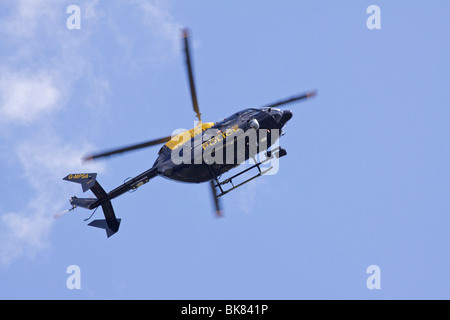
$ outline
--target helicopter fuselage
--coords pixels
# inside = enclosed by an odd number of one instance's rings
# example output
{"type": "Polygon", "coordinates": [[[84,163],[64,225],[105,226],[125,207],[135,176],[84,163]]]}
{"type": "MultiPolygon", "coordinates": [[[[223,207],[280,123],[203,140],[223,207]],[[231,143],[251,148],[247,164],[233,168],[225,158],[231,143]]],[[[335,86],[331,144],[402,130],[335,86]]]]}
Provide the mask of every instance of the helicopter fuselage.
{"type": "Polygon", "coordinates": [[[222,211],[219,199],[224,195],[250,181],[265,174],[274,167],[270,165],[267,169],[259,167],[268,161],[282,157],[286,155],[286,151],[280,147],[275,147],[274,143],[279,139],[282,129],[292,117],[292,112],[287,110],[281,111],[278,107],[312,97],[316,95],[316,91],[311,91],[269,104],[259,109],[251,108],[242,110],[216,123],[203,123],[197,98],[189,50],[188,32],[185,28],[182,33],[183,37],[184,49],[192,106],[198,120],[197,126],[190,130],[185,130],[174,136],[167,136],[137,144],[118,148],[97,154],[86,156],[85,161],[106,157],[165,143],[159,151],[158,156],[152,167],[144,172],[132,178],[127,179],[123,184],[107,193],[98,181],[96,173],[77,173],[67,175],[64,180],[81,184],[83,191],[91,190],[97,198],[80,198],[73,196],[70,200],[71,208],[67,212],[79,207],[91,210],[101,207],[103,211],[105,219],[95,220],[88,225],[105,229],[108,238],[119,230],[121,219],[117,219],[112,205],[111,200],[129,191],[137,189],[157,176],[161,176],[173,180],[192,183],[210,182],[210,188],[215,210],[217,216],[222,216],[222,211]],[[249,159],[254,159],[255,164],[228,178],[223,181],[219,181],[220,176],[249,159]],[[257,174],[235,185],[232,180],[256,168],[257,174]],[[257,161],[256,157],[264,151],[266,159],[257,161]],[[233,186],[228,189],[223,187],[229,184],[233,186]]]}
{"type": "Polygon", "coordinates": [[[292,117],[291,111],[281,111],[275,108],[268,108],[264,109],[246,109],[236,113],[216,123],[205,123],[195,128],[175,136],[160,149],[158,157],[153,166],[161,176],[173,180],[194,183],[206,182],[219,176],[259,153],[267,150],[279,137],[279,133],[288,120],[292,117]],[[221,150],[221,155],[211,161],[211,153],[214,157],[221,150]],[[252,141],[248,137],[253,133],[256,138],[252,141]],[[243,143],[239,143],[239,139],[246,139],[243,143]],[[182,155],[184,160],[180,162],[182,155]]]}

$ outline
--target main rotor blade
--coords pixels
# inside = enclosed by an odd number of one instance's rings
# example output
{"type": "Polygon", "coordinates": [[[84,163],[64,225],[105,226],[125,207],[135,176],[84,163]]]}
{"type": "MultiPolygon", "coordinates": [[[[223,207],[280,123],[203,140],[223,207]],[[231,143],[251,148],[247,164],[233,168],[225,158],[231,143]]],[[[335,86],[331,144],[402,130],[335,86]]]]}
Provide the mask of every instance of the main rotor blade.
{"type": "Polygon", "coordinates": [[[190,91],[192,100],[193,108],[199,121],[201,122],[201,112],[200,114],[197,98],[194,79],[193,74],[191,60],[189,50],[189,41],[188,37],[189,37],[187,28],[183,30],[184,47],[185,53],[186,63],[188,74],[188,78],[190,87],[190,91]]]}
{"type": "Polygon", "coordinates": [[[222,216],[222,210],[220,205],[220,201],[218,197],[217,198],[217,193],[215,185],[215,180],[213,179],[210,180],[210,185],[212,192],[213,199],[216,212],[215,212],[218,217],[222,216]]]}
{"type": "Polygon", "coordinates": [[[119,154],[151,146],[160,144],[165,143],[171,140],[171,136],[161,138],[138,144],[120,148],[101,153],[88,156],[87,156],[82,160],[87,161],[92,160],[104,157],[108,157],[112,155],[119,154]]]}
{"type": "Polygon", "coordinates": [[[276,102],[264,106],[261,108],[272,108],[280,106],[294,102],[305,99],[313,97],[317,94],[317,91],[315,90],[313,91],[307,92],[300,95],[289,98],[276,102]]]}

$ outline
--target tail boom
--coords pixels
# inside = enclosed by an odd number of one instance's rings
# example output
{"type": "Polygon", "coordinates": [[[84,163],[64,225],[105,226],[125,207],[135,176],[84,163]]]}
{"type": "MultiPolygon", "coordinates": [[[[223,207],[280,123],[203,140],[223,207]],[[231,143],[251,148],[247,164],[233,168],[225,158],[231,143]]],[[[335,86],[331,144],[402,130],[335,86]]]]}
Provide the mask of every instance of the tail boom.
{"type": "Polygon", "coordinates": [[[96,179],[97,174],[89,173],[91,174],[71,174],[65,177],[63,180],[74,182],[81,184],[84,192],[91,190],[97,198],[82,198],[72,197],[70,202],[73,207],[82,207],[88,209],[94,209],[101,205],[106,220],[95,220],[88,224],[91,226],[98,227],[106,230],[107,236],[108,238],[119,230],[119,228],[121,219],[117,219],[116,217],[110,200],[105,200],[108,196],[108,195],[96,179]]]}
{"type": "Polygon", "coordinates": [[[129,180],[120,186],[108,193],[103,188],[96,179],[97,174],[95,173],[71,174],[62,179],[64,180],[81,184],[84,192],[91,190],[97,198],[82,198],[72,197],[70,201],[73,207],[82,207],[91,210],[101,206],[105,217],[105,220],[95,220],[87,225],[105,229],[108,237],[109,237],[118,231],[121,220],[116,218],[112,205],[111,200],[130,190],[136,189],[146,183],[151,179],[158,175],[158,170],[154,167],[129,180]]]}

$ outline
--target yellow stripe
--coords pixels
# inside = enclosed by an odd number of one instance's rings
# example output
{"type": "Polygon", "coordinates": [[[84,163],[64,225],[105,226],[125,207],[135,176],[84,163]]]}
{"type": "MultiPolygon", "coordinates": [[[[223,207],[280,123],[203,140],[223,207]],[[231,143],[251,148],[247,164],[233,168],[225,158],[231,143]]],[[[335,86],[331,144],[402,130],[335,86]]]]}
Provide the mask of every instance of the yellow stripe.
{"type": "Polygon", "coordinates": [[[165,144],[169,149],[173,150],[177,148],[199,134],[208,129],[212,127],[214,125],[213,121],[208,123],[202,123],[201,126],[201,132],[200,129],[200,125],[192,129],[188,130],[176,135],[176,136],[172,137],[172,139],[165,144]]]}

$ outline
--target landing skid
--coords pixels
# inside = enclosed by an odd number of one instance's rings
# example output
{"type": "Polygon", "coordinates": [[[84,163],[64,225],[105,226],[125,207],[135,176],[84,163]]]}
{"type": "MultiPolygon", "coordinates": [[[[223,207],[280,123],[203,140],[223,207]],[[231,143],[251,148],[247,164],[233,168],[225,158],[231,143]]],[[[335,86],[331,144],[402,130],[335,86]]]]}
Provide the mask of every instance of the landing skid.
{"type": "Polygon", "coordinates": [[[223,181],[219,181],[219,179],[215,177],[214,190],[217,188],[221,191],[215,194],[216,200],[224,195],[261,176],[273,169],[273,166],[270,166],[267,170],[262,170],[260,166],[261,165],[275,157],[280,158],[288,154],[285,149],[278,147],[276,149],[269,151],[265,153],[266,158],[262,161],[261,161],[242,171],[229,178],[228,178],[223,181]],[[256,168],[258,171],[258,173],[244,181],[235,185],[232,180],[247,172],[256,168]],[[232,186],[228,189],[224,190],[223,186],[230,185],[232,186]]]}

